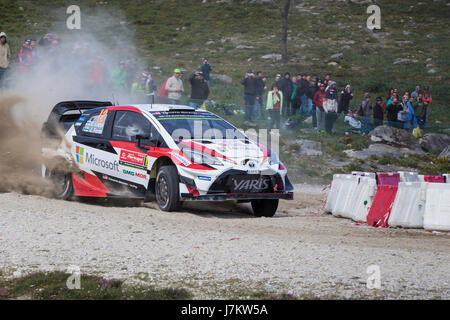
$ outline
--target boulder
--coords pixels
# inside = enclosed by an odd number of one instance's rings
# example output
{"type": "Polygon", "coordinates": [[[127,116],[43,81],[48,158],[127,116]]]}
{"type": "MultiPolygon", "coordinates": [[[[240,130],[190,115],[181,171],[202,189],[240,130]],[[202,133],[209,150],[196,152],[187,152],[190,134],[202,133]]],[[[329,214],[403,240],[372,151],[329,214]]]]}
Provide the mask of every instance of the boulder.
{"type": "Polygon", "coordinates": [[[343,59],[344,57],[343,53],[337,53],[333,55],[332,54],[331,59],[343,59]]]}
{"type": "Polygon", "coordinates": [[[431,134],[425,134],[419,141],[421,147],[426,151],[431,152],[442,153],[450,144],[450,136],[445,134],[429,133],[431,134]]]}
{"type": "Polygon", "coordinates": [[[307,140],[301,139],[300,139],[293,141],[289,141],[287,145],[290,150],[298,152],[298,154],[306,156],[322,156],[322,147],[320,142],[316,141],[307,140]]]}
{"type": "Polygon", "coordinates": [[[223,81],[227,83],[232,83],[232,78],[226,75],[210,74],[210,78],[213,79],[219,80],[223,81]]]}
{"type": "Polygon", "coordinates": [[[373,142],[391,145],[397,147],[401,147],[406,148],[412,150],[420,150],[421,148],[417,140],[409,131],[392,127],[385,125],[377,127],[368,134],[373,142]]]}

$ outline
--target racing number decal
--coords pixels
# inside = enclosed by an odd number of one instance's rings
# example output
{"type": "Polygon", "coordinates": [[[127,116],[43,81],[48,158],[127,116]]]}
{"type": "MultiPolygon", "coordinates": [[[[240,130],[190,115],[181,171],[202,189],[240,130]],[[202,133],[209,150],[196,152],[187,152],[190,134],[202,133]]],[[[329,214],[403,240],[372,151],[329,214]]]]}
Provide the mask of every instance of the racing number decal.
{"type": "Polygon", "coordinates": [[[108,113],[108,110],[107,109],[103,109],[102,111],[101,109],[101,112],[96,121],[96,122],[100,123],[104,123],[103,122],[108,113]]]}

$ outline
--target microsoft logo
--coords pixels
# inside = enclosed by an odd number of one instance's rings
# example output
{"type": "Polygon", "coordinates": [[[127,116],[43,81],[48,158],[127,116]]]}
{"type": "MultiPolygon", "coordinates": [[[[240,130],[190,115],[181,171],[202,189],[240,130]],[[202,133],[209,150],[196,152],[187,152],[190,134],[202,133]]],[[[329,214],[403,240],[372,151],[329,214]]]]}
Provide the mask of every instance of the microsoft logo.
{"type": "Polygon", "coordinates": [[[78,145],[76,148],[76,157],[77,163],[82,164],[84,163],[84,148],[80,148],[78,145]]]}

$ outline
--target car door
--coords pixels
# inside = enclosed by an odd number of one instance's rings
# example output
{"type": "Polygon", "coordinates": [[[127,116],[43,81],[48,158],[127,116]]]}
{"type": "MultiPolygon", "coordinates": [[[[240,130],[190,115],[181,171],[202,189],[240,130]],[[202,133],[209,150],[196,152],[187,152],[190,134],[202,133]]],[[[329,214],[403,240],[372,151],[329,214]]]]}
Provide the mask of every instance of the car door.
{"type": "Polygon", "coordinates": [[[118,179],[125,181],[137,186],[141,193],[147,189],[150,178],[150,170],[156,158],[148,156],[148,152],[153,146],[153,135],[155,131],[149,120],[138,112],[126,110],[116,110],[114,120],[111,131],[111,144],[117,152],[117,159],[119,166],[118,179]]]}

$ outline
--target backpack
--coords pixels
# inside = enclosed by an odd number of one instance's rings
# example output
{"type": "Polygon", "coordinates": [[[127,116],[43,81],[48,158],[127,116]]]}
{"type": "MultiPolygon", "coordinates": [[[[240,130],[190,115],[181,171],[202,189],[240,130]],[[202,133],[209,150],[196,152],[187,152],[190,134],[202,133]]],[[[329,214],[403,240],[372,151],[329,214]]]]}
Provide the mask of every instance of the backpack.
{"type": "Polygon", "coordinates": [[[159,92],[159,96],[168,97],[168,91],[166,89],[166,84],[169,79],[168,77],[164,82],[164,83],[160,89],[159,92]]]}

